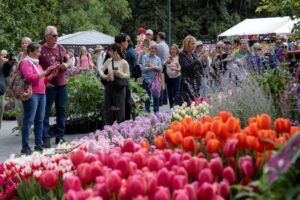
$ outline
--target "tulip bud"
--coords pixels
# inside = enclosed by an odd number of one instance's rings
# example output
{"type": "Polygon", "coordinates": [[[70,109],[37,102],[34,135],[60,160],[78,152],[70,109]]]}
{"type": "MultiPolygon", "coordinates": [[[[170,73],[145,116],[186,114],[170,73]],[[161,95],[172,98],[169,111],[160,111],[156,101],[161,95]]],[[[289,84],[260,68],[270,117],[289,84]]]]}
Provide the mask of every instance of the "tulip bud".
{"type": "Polygon", "coordinates": [[[85,152],[83,150],[79,150],[77,151],[72,151],[70,154],[70,158],[74,166],[76,167],[80,164],[84,162],[85,158],[85,152]]]}
{"type": "Polygon", "coordinates": [[[95,181],[97,177],[103,175],[103,166],[101,162],[99,161],[95,161],[90,164],[91,168],[91,172],[94,178],[94,182],[95,181]]]}
{"type": "Polygon", "coordinates": [[[240,157],[238,161],[238,163],[241,173],[242,176],[245,177],[252,178],[254,176],[255,172],[253,161],[252,157],[250,156],[243,156],[245,157],[240,157]]]}
{"type": "Polygon", "coordinates": [[[230,191],[230,187],[229,183],[225,180],[224,182],[224,180],[220,182],[218,186],[218,190],[217,193],[225,199],[227,199],[228,195],[229,197],[230,191]]]}
{"type": "Polygon", "coordinates": [[[147,166],[150,171],[157,171],[162,168],[163,164],[161,160],[157,159],[159,158],[155,156],[153,156],[149,158],[148,161],[147,166]]]}
{"type": "Polygon", "coordinates": [[[185,190],[175,190],[175,191],[173,195],[173,200],[189,200],[189,197],[185,190]]]}
{"type": "Polygon", "coordinates": [[[121,187],[121,178],[118,172],[116,171],[112,171],[111,173],[107,174],[106,181],[106,186],[107,190],[113,193],[118,193],[121,187]]]}
{"type": "Polygon", "coordinates": [[[197,196],[195,188],[191,185],[190,184],[186,184],[184,188],[184,189],[188,195],[189,199],[190,200],[197,200],[197,196]]]}
{"type": "Polygon", "coordinates": [[[163,187],[159,187],[159,188],[155,194],[153,200],[170,200],[170,193],[168,188],[163,187]]]}
{"type": "Polygon", "coordinates": [[[134,141],[131,139],[126,139],[123,144],[122,148],[122,152],[128,152],[132,153],[136,151],[134,150],[136,150],[134,141]]]}
{"type": "Polygon", "coordinates": [[[82,163],[77,167],[77,171],[78,175],[80,178],[83,184],[87,184],[91,183],[94,179],[94,177],[92,173],[92,166],[90,164],[86,163],[82,163]]]}
{"type": "Polygon", "coordinates": [[[166,168],[162,168],[157,174],[157,184],[158,186],[162,186],[169,187],[170,181],[170,176],[169,172],[166,168]]]}
{"type": "Polygon", "coordinates": [[[200,187],[197,193],[198,199],[205,200],[211,200],[212,198],[215,194],[213,187],[214,186],[210,183],[203,183],[200,187]]]}
{"type": "Polygon", "coordinates": [[[136,152],[132,155],[132,161],[136,163],[139,170],[140,169],[144,166],[145,161],[145,157],[143,153],[142,155],[142,152],[138,152],[140,151],[136,152]]]}
{"type": "Polygon", "coordinates": [[[123,157],[119,159],[116,165],[116,169],[121,171],[122,175],[123,178],[127,178],[129,174],[129,163],[127,159],[123,157]]]}
{"type": "Polygon", "coordinates": [[[222,178],[223,176],[223,179],[227,180],[230,184],[234,184],[236,181],[236,175],[232,167],[228,166],[229,167],[225,167],[223,171],[222,178]]]}
{"type": "Polygon", "coordinates": [[[173,190],[183,189],[183,187],[187,184],[188,180],[187,182],[187,177],[182,175],[175,175],[172,180],[172,186],[173,190]]]}
{"type": "Polygon", "coordinates": [[[128,179],[127,186],[127,191],[130,198],[133,199],[133,198],[138,196],[139,195],[145,195],[146,189],[146,183],[144,178],[140,177],[135,175],[136,176],[132,176],[128,179]]]}
{"type": "Polygon", "coordinates": [[[106,160],[107,166],[111,168],[111,169],[115,169],[117,162],[119,159],[120,155],[117,153],[110,153],[107,158],[106,160]]]}
{"type": "Polygon", "coordinates": [[[59,179],[58,181],[58,173],[57,173],[54,171],[46,171],[42,173],[40,177],[40,181],[42,186],[47,189],[53,189],[57,187],[59,179]]]}
{"type": "Polygon", "coordinates": [[[73,190],[78,191],[82,189],[81,181],[80,180],[78,176],[75,176],[74,175],[64,178],[63,182],[64,192],[65,193],[66,193],[70,190],[73,190]]]}
{"type": "Polygon", "coordinates": [[[228,157],[233,157],[235,154],[237,150],[238,140],[236,139],[231,139],[227,140],[223,149],[223,153],[225,157],[230,158],[228,157]]]}
{"type": "Polygon", "coordinates": [[[149,196],[153,196],[155,193],[157,189],[157,181],[156,177],[153,177],[153,176],[148,180],[147,185],[148,183],[147,189],[147,193],[149,196]]]}
{"type": "Polygon", "coordinates": [[[202,184],[207,183],[213,183],[214,178],[212,173],[211,169],[207,168],[202,170],[199,173],[198,178],[199,186],[201,187],[202,184]]]}
{"type": "Polygon", "coordinates": [[[216,177],[222,174],[223,169],[223,165],[222,161],[220,157],[216,157],[216,158],[211,159],[209,165],[210,168],[214,176],[216,177]]]}

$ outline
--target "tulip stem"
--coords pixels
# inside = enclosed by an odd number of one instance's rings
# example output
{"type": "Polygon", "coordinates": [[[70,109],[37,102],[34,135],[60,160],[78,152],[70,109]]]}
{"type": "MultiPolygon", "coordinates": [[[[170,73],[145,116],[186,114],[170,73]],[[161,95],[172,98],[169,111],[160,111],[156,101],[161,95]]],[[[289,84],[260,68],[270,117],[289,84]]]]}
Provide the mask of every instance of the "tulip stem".
{"type": "Polygon", "coordinates": [[[51,189],[50,192],[50,200],[54,200],[53,189],[51,189]]]}

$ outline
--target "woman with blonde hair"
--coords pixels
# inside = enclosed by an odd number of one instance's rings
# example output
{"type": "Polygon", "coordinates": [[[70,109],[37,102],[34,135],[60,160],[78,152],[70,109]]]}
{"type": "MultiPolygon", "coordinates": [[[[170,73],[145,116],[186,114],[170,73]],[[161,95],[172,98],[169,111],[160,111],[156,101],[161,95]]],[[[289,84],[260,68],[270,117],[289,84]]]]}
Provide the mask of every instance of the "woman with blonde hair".
{"type": "Polygon", "coordinates": [[[179,63],[179,57],[178,59],[179,50],[178,46],[176,44],[172,44],[170,48],[170,56],[165,63],[165,69],[167,89],[168,96],[170,108],[172,108],[174,103],[174,99],[176,95],[176,94],[179,90],[181,73],[181,67],[179,63]]]}
{"type": "Polygon", "coordinates": [[[189,103],[200,96],[200,87],[201,77],[203,74],[203,70],[205,66],[202,64],[205,58],[203,55],[201,58],[198,58],[194,51],[196,43],[196,38],[190,35],[187,35],[183,41],[183,48],[181,52],[179,54],[179,63],[181,67],[181,75],[180,88],[175,98],[175,104],[177,105],[181,105],[185,102],[189,103]]]}

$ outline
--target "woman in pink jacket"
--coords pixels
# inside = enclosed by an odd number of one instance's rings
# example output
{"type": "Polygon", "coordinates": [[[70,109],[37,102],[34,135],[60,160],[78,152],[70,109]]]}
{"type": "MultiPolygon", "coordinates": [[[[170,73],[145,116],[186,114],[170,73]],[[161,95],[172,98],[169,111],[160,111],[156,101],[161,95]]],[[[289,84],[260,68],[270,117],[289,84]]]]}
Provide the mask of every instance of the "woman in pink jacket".
{"type": "Polygon", "coordinates": [[[45,77],[57,66],[50,66],[45,72],[39,64],[39,57],[41,53],[41,46],[37,43],[33,42],[28,45],[27,50],[27,56],[21,62],[19,66],[25,80],[31,83],[32,87],[32,98],[25,101],[23,101],[24,115],[22,130],[22,147],[21,154],[29,155],[33,152],[29,146],[29,131],[33,121],[34,123],[35,146],[34,149],[36,151],[43,151],[42,142],[43,122],[45,114],[45,107],[46,101],[45,90],[48,79],[52,77],[52,75],[45,77]]]}

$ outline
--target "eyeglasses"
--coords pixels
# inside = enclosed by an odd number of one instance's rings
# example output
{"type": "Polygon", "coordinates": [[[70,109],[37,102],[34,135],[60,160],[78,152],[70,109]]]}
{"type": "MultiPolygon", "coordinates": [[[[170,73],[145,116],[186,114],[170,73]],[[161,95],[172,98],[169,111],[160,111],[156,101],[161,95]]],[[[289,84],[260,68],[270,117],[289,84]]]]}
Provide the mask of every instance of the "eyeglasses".
{"type": "Polygon", "coordinates": [[[59,36],[56,34],[52,35],[51,36],[55,38],[59,36]]]}
{"type": "Polygon", "coordinates": [[[256,51],[261,51],[263,49],[257,48],[256,47],[256,51]]]}
{"type": "Polygon", "coordinates": [[[216,49],[221,49],[223,47],[216,47],[216,49]]]}

